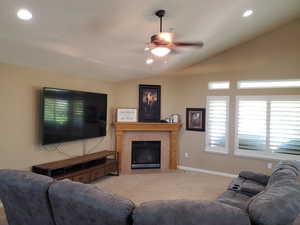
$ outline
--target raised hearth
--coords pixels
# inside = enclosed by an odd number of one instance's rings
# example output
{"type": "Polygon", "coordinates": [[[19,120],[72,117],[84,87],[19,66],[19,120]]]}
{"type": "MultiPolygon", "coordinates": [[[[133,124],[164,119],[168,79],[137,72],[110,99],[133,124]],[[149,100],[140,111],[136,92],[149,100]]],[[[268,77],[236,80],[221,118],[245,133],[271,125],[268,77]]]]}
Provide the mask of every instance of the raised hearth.
{"type": "Polygon", "coordinates": [[[132,142],[139,141],[161,141],[161,151],[160,156],[161,160],[160,165],[160,170],[165,171],[171,169],[177,169],[177,155],[178,143],[177,139],[179,128],[180,130],[181,124],[179,123],[135,123],[114,123],[116,131],[116,149],[118,153],[119,159],[119,168],[121,173],[132,173],[131,163],[132,165],[132,142]]]}

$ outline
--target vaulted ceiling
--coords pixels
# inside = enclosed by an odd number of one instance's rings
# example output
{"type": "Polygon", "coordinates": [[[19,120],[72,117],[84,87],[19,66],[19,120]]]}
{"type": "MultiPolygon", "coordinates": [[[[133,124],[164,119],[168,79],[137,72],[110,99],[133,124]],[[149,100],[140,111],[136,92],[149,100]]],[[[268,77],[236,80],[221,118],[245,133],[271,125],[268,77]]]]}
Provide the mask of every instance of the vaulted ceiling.
{"type": "Polygon", "coordinates": [[[54,71],[114,81],[158,75],[167,72],[175,71],[202,60],[286,23],[300,16],[300,0],[295,0],[185,0],[149,0],[145,1],[137,0],[124,1],[120,0],[90,0],[86,1],[78,0],[55,0],[47,1],[25,0],[0,0],[0,62],[29,66],[54,71]],[[159,9],[165,9],[167,14],[164,20],[164,30],[175,32],[175,40],[180,41],[203,41],[205,45],[202,49],[194,48],[181,48],[177,51],[162,59],[154,59],[154,64],[148,65],[144,62],[150,55],[144,49],[152,34],[157,33],[159,29],[158,19],[154,16],[154,12],[159,9]],[[19,8],[27,8],[33,13],[33,19],[29,21],[21,21],[15,16],[19,8]],[[255,12],[248,18],[241,17],[246,9],[251,9],[255,12]]]}

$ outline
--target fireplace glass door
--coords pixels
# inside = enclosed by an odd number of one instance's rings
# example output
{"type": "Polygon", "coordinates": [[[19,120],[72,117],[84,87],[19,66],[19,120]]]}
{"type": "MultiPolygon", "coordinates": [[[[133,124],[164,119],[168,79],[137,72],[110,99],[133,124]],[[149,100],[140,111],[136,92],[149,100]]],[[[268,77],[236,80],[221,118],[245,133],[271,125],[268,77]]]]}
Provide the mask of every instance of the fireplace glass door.
{"type": "Polygon", "coordinates": [[[134,169],[144,169],[157,168],[161,168],[161,141],[133,141],[132,144],[132,157],[131,168],[134,169]]]}

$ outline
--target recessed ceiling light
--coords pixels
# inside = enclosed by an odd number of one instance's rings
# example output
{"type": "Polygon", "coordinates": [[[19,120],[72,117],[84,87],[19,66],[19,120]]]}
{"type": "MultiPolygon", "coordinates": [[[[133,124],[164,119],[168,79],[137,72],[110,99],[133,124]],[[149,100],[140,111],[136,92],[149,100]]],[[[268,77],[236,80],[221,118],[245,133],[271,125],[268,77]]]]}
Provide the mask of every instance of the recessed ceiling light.
{"type": "Polygon", "coordinates": [[[22,20],[31,20],[32,18],[32,14],[29,10],[25,9],[19,9],[17,13],[18,18],[22,20]]]}
{"type": "Polygon", "coordinates": [[[253,10],[247,10],[243,13],[243,17],[248,17],[253,14],[253,10]]]}
{"type": "Polygon", "coordinates": [[[151,64],[155,61],[154,60],[150,58],[151,59],[147,59],[146,62],[147,64],[151,64]]]}
{"type": "Polygon", "coordinates": [[[146,48],[143,50],[148,51],[151,49],[149,47],[144,47],[146,48]]]}

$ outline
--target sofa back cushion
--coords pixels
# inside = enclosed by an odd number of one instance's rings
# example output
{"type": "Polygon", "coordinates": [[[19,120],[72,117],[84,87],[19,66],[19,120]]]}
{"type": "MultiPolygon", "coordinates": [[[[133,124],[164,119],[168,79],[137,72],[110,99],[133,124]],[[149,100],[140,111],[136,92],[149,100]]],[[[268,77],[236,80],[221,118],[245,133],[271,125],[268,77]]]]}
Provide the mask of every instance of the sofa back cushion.
{"type": "Polygon", "coordinates": [[[67,180],[63,180],[52,184],[49,190],[49,196],[54,214],[56,225],[127,225],[131,223],[131,214],[135,206],[130,200],[105,192],[91,185],[74,182],[67,180]]]}
{"type": "Polygon", "coordinates": [[[249,202],[248,207],[248,211],[251,221],[256,225],[291,225],[297,217],[300,212],[300,184],[296,180],[298,173],[298,169],[293,162],[285,162],[279,164],[275,169],[270,178],[267,186],[265,190],[252,198],[249,202]]]}
{"type": "Polygon", "coordinates": [[[133,219],[133,224],[136,225],[221,225],[231,225],[235,224],[242,225],[250,225],[250,221],[248,216],[245,211],[238,208],[234,207],[218,202],[214,201],[188,200],[170,200],[166,201],[160,200],[162,201],[155,201],[147,202],[143,203],[134,210],[133,219]]]}
{"type": "Polygon", "coordinates": [[[0,198],[3,203],[9,225],[54,225],[54,222],[51,211],[47,193],[49,186],[53,181],[51,178],[44,176],[23,171],[11,170],[0,170],[0,198]]]}

